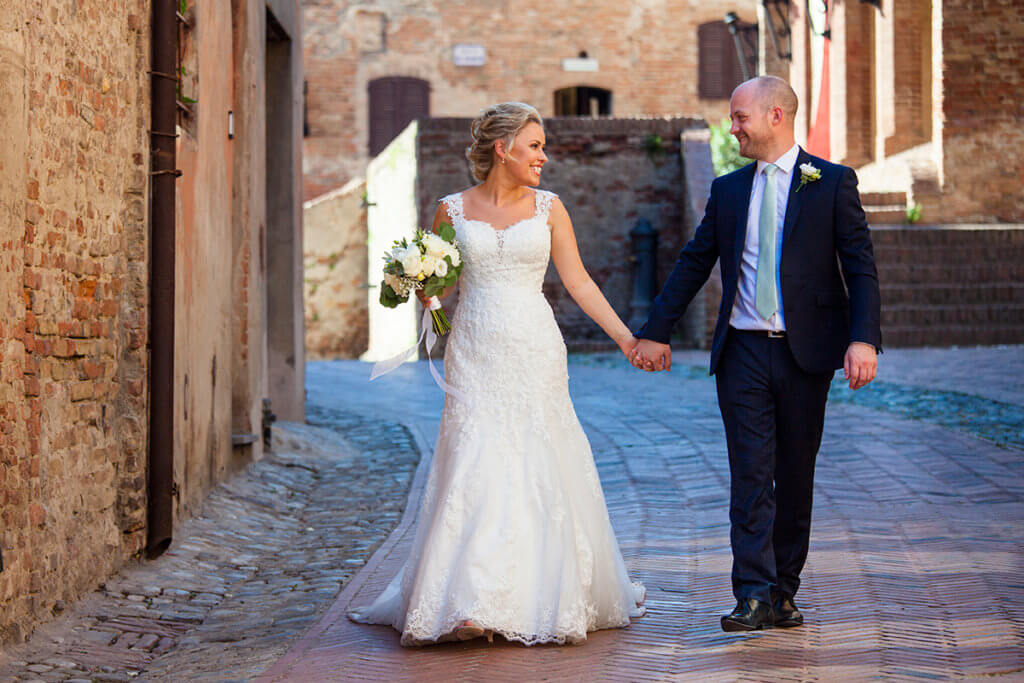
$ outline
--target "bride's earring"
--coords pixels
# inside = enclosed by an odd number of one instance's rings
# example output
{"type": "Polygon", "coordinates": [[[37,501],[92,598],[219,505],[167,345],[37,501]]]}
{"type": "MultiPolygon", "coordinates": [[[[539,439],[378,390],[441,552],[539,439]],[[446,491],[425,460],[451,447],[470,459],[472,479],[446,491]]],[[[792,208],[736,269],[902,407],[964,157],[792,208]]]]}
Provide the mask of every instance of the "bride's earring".
{"type": "Polygon", "coordinates": [[[506,163],[506,157],[503,156],[501,159],[501,163],[504,164],[506,163]]]}

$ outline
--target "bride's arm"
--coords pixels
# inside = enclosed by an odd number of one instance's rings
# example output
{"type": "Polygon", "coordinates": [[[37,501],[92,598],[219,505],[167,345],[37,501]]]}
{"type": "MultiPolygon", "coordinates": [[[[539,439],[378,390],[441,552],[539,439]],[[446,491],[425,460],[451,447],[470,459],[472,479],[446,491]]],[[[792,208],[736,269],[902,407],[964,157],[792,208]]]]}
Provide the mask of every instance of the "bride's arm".
{"type": "Polygon", "coordinates": [[[603,329],[619,346],[623,353],[628,355],[637,342],[628,328],[614,311],[601,291],[588,274],[581,260],[571,220],[564,206],[559,199],[555,198],[552,203],[549,221],[552,227],[551,240],[551,255],[560,278],[569,293],[583,311],[603,329]]]}
{"type": "MultiPolygon", "coordinates": [[[[447,211],[443,203],[439,203],[436,211],[431,230],[436,234],[439,234],[441,223],[445,223],[452,224],[452,220],[448,215],[447,211]]],[[[438,295],[438,299],[446,299],[458,287],[457,283],[447,288],[438,295]]],[[[426,299],[423,295],[423,289],[416,290],[416,297],[424,304],[426,299]]]]}

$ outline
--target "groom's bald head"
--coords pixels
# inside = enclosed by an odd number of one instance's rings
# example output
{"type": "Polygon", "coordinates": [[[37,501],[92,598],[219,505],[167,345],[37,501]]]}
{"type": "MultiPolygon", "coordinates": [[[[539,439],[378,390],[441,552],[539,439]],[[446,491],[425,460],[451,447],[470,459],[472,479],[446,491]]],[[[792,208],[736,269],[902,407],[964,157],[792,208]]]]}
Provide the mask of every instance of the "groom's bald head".
{"type": "Polygon", "coordinates": [[[774,162],[779,156],[794,144],[794,127],[798,104],[797,96],[789,84],[783,79],[773,76],[761,76],[741,83],[733,92],[730,102],[731,133],[737,138],[742,156],[774,162]]]}
{"type": "Polygon", "coordinates": [[[753,78],[742,83],[734,90],[734,94],[742,90],[749,90],[761,106],[763,111],[767,111],[775,107],[781,109],[787,122],[793,123],[798,109],[798,98],[795,92],[788,82],[781,78],[774,76],[767,75],[753,78]]]}

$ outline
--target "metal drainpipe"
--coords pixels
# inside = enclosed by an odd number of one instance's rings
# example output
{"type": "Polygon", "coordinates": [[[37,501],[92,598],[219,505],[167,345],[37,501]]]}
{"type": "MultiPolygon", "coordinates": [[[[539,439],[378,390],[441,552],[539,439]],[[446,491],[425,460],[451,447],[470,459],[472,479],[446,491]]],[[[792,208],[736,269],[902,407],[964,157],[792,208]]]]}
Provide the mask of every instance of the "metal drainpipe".
{"type": "Polygon", "coordinates": [[[150,137],[151,161],[150,268],[150,361],[147,553],[151,558],[161,554],[170,546],[173,530],[173,508],[172,504],[174,433],[174,340],[176,193],[176,171],[177,73],[178,29],[176,12],[178,0],[153,0],[151,20],[151,126],[150,137]]]}

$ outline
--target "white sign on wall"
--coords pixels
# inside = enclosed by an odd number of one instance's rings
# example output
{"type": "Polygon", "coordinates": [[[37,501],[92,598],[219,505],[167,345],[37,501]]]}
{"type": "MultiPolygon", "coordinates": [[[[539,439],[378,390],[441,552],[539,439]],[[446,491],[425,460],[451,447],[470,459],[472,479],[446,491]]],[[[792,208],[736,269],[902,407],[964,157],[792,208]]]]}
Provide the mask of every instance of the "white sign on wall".
{"type": "Polygon", "coordinates": [[[485,46],[478,44],[455,44],[453,47],[453,61],[455,66],[464,67],[469,67],[482,66],[486,64],[486,50],[485,46]]]}
{"type": "Polygon", "coordinates": [[[599,68],[598,60],[591,58],[564,58],[562,62],[563,71],[572,72],[597,72],[599,68]]]}

